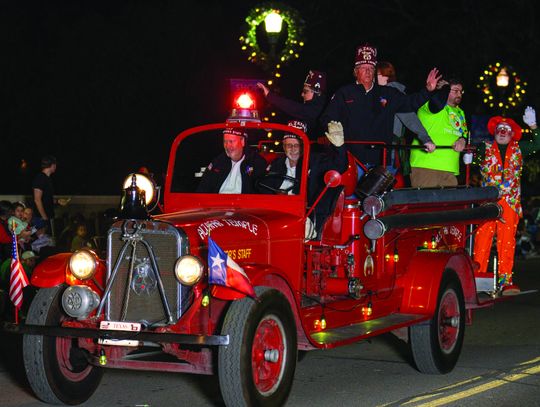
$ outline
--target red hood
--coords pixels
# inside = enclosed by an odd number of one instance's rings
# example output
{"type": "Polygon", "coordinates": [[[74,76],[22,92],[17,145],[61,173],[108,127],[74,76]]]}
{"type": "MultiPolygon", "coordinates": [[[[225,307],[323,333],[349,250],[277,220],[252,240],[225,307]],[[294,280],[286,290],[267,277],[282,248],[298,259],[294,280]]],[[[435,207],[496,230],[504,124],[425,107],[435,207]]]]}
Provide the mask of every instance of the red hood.
{"type": "Polygon", "coordinates": [[[207,240],[209,233],[216,243],[236,260],[258,263],[268,263],[272,251],[271,249],[276,243],[280,246],[286,242],[303,242],[304,232],[304,224],[302,219],[282,212],[262,210],[260,211],[224,208],[199,208],[195,210],[177,212],[156,216],[156,219],[168,222],[181,229],[187,234],[189,240],[190,252],[195,255],[201,255],[201,250],[207,248],[207,240]]]}

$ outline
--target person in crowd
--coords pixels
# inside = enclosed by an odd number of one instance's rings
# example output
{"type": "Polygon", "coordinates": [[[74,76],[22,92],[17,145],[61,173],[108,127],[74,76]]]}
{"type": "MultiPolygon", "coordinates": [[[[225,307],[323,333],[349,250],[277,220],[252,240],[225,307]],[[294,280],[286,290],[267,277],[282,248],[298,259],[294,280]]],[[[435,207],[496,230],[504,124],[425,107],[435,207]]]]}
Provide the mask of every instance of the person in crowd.
{"type": "MultiPolygon", "coordinates": [[[[394,139],[392,144],[401,144],[408,143],[405,139],[405,130],[407,129],[412,132],[425,147],[425,150],[429,153],[435,150],[436,147],[426,130],[418,118],[415,112],[396,113],[394,118],[393,133],[394,139]]],[[[377,83],[381,86],[388,86],[393,88],[404,94],[406,87],[402,83],[398,82],[395,68],[393,64],[387,61],[379,61],[377,65],[377,83]]],[[[406,176],[410,174],[409,156],[408,151],[402,150],[392,150],[390,164],[393,168],[393,173],[397,172],[397,159],[399,156],[399,162],[402,174],[406,176]]]]}
{"type": "Polygon", "coordinates": [[[42,219],[38,219],[35,225],[36,231],[34,235],[35,239],[32,241],[31,246],[33,252],[38,254],[42,259],[51,255],[55,253],[56,251],[54,239],[47,233],[47,225],[46,221],[42,219]]]}
{"type": "Polygon", "coordinates": [[[13,206],[14,216],[18,218],[19,219],[24,221],[24,210],[26,207],[27,206],[23,203],[19,201],[13,203],[13,206]]]}
{"type": "Polygon", "coordinates": [[[46,222],[48,231],[52,230],[51,222],[54,217],[54,189],[51,177],[56,171],[57,166],[56,157],[48,155],[43,157],[41,160],[41,170],[33,180],[32,185],[35,211],[38,216],[46,222]]]}
{"type": "Polygon", "coordinates": [[[257,193],[255,182],[260,176],[264,175],[266,167],[266,161],[253,149],[246,145],[248,136],[243,130],[227,128],[223,132],[223,140],[224,152],[215,158],[208,166],[204,172],[196,192],[208,193],[237,194],[243,193],[246,194],[257,193]]]}
{"type": "MultiPolygon", "coordinates": [[[[333,132],[327,132],[326,136],[332,145],[324,151],[316,151],[310,149],[308,187],[308,207],[312,206],[325,185],[324,180],[324,174],[330,170],[336,170],[341,173],[347,169],[348,163],[342,128],[336,123],[332,123],[329,127],[333,132]]],[[[264,183],[272,188],[271,190],[290,194],[298,194],[300,189],[301,170],[303,159],[303,146],[301,138],[291,132],[283,135],[282,144],[285,155],[274,160],[268,168],[268,176],[264,183]],[[283,174],[297,181],[283,179],[283,174]],[[270,174],[277,174],[277,177],[271,177],[270,174]]],[[[313,220],[313,233],[309,233],[308,237],[313,238],[320,232],[325,220],[329,215],[331,210],[331,204],[337,191],[331,190],[325,194],[315,209],[313,220]]],[[[305,123],[298,121],[289,121],[288,126],[305,131],[305,123]]],[[[261,185],[259,187],[263,193],[266,187],[261,185]]]]}
{"type": "Polygon", "coordinates": [[[24,221],[31,227],[35,221],[33,208],[29,206],[26,206],[23,212],[22,219],[24,221]]]}
{"type": "Polygon", "coordinates": [[[76,234],[73,238],[71,242],[71,253],[84,248],[91,249],[93,248],[93,246],[88,238],[88,233],[87,228],[85,224],[79,224],[77,227],[76,234]]]}
{"type": "MultiPolygon", "coordinates": [[[[437,146],[452,146],[452,148],[440,148],[430,154],[418,149],[411,150],[410,157],[411,172],[410,177],[412,187],[432,187],[457,186],[460,163],[460,154],[467,144],[468,132],[465,114],[459,105],[462,101],[463,87],[461,80],[452,77],[437,96],[422,106],[417,113],[420,120],[437,146]],[[443,99],[446,103],[441,103],[443,99]]],[[[417,144],[417,140],[412,143],[417,144]]],[[[467,160],[466,164],[471,163],[467,160]]]]}
{"type": "Polygon", "coordinates": [[[523,218],[519,221],[517,229],[516,236],[515,258],[522,259],[526,259],[536,254],[535,251],[535,246],[532,238],[530,234],[528,233],[524,219],[523,218]]]}
{"type": "Polygon", "coordinates": [[[26,242],[28,242],[32,233],[27,222],[23,218],[25,206],[22,202],[16,202],[12,205],[13,209],[13,216],[9,217],[8,221],[8,225],[11,231],[14,231],[17,237],[19,244],[23,245],[26,242]]]}
{"type": "Polygon", "coordinates": [[[8,221],[13,212],[12,203],[6,200],[1,200],[0,203],[0,262],[7,258],[11,258],[12,239],[11,230],[9,226],[8,221]]]}
{"type": "Polygon", "coordinates": [[[310,70],[304,82],[301,94],[303,102],[294,101],[281,96],[271,91],[267,86],[262,83],[257,83],[257,85],[263,92],[265,97],[268,102],[296,120],[302,121],[307,127],[307,133],[310,139],[316,140],[318,136],[322,134],[319,125],[319,118],[325,106],[326,102],[325,91],[326,93],[326,74],[320,71],[310,70]]]}
{"type": "MultiPolygon", "coordinates": [[[[331,121],[340,122],[343,127],[346,141],[375,141],[390,144],[392,139],[395,114],[401,112],[413,112],[431,98],[441,77],[436,69],[432,69],[429,73],[426,80],[426,87],[417,93],[406,95],[391,87],[378,85],[376,81],[377,49],[367,44],[358,47],[356,52],[354,70],[355,83],[345,85],[336,91],[321,118],[324,127],[331,121]]],[[[360,144],[348,143],[346,148],[367,168],[383,164],[381,150],[372,149],[360,144]]]]}
{"type": "Polygon", "coordinates": [[[522,134],[521,127],[512,119],[499,116],[491,117],[487,125],[489,133],[494,136],[494,140],[482,143],[478,148],[475,162],[479,164],[482,177],[482,186],[494,186],[499,189],[501,197],[498,202],[502,209],[502,215],[500,219],[485,222],[476,229],[474,241],[474,260],[480,264],[479,273],[486,273],[494,234],[497,236],[498,283],[503,295],[509,295],[517,293],[521,290],[513,281],[513,270],[516,239],[516,230],[522,213],[521,200],[521,189],[520,185],[523,166],[523,157],[531,154],[540,149],[540,140],[535,111],[532,107],[526,107],[523,118],[524,122],[529,126],[533,134],[533,141],[521,140],[522,134]]]}
{"type": "MultiPolygon", "coordinates": [[[[21,263],[26,274],[29,280],[36,265],[37,258],[36,254],[32,251],[24,251],[20,256],[21,263]]],[[[0,288],[9,289],[9,283],[11,271],[11,262],[12,260],[10,256],[2,262],[0,266],[0,288]]]]}

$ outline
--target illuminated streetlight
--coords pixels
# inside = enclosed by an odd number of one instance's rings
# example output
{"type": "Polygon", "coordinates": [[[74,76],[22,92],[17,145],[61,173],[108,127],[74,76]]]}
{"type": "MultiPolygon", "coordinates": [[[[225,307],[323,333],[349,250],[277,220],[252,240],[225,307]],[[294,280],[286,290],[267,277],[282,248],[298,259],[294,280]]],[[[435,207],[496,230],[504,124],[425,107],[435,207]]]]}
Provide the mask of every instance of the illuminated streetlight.
{"type": "Polygon", "coordinates": [[[264,18],[265,28],[267,35],[268,41],[270,45],[270,56],[274,61],[276,54],[276,46],[282,27],[283,18],[277,12],[273,11],[264,18]]]}
{"type": "Polygon", "coordinates": [[[507,72],[506,68],[503,67],[497,75],[496,78],[496,85],[499,87],[508,87],[509,83],[509,76],[507,72]]]}
{"type": "Polygon", "coordinates": [[[283,19],[279,14],[274,11],[273,11],[267,15],[264,20],[265,24],[265,29],[268,34],[278,34],[281,32],[283,19]]]}

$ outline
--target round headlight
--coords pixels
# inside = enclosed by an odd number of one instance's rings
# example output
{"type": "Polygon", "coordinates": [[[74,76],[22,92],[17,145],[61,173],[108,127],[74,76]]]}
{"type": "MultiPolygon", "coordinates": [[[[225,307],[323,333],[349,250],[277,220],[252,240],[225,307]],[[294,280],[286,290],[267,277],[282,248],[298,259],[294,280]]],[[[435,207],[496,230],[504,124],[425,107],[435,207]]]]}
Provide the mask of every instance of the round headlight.
{"type": "Polygon", "coordinates": [[[70,269],[72,273],[77,279],[81,280],[85,280],[89,279],[93,277],[96,271],[98,263],[97,259],[95,254],[90,251],[86,250],[79,250],[74,253],[71,257],[69,263],[70,269]]]}
{"type": "Polygon", "coordinates": [[[203,263],[197,257],[189,255],[180,257],[176,262],[175,267],[175,275],[179,282],[184,285],[191,286],[197,283],[203,275],[204,267],[203,263]]]}
{"type": "Polygon", "coordinates": [[[133,175],[135,175],[136,179],[136,184],[138,188],[145,191],[145,202],[147,206],[153,201],[155,194],[155,190],[156,188],[154,182],[150,178],[145,175],[141,174],[132,174],[127,175],[129,176],[124,180],[123,189],[130,187],[132,183],[132,179],[133,175]]]}

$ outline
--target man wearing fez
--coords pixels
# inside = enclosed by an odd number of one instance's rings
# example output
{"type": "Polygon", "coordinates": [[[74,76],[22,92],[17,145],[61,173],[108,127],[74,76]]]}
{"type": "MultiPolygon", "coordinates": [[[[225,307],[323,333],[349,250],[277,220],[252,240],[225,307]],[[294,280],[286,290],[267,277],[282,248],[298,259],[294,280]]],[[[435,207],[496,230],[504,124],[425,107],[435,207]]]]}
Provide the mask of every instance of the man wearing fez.
{"type": "Polygon", "coordinates": [[[312,140],[316,139],[320,132],[318,128],[318,120],[324,108],[326,100],[325,94],[326,88],[326,74],[320,71],[310,70],[305,80],[301,94],[303,101],[302,103],[291,100],[278,95],[274,92],[270,91],[268,87],[261,83],[256,84],[263,92],[268,102],[293,118],[304,122],[307,126],[308,135],[312,140]]]}
{"type": "Polygon", "coordinates": [[[223,132],[223,140],[224,152],[215,158],[208,166],[203,175],[196,192],[209,193],[234,194],[244,193],[245,194],[256,193],[255,182],[259,177],[265,173],[266,161],[253,149],[246,146],[247,134],[242,130],[226,128],[223,132]]]}
{"type": "MultiPolygon", "coordinates": [[[[341,173],[347,169],[348,161],[343,136],[335,136],[326,132],[326,136],[332,145],[321,151],[310,150],[308,185],[308,208],[312,205],[325,186],[324,175],[328,170],[335,170],[341,173]]],[[[274,160],[268,168],[269,173],[274,173],[288,176],[297,180],[296,183],[280,177],[269,177],[264,183],[288,194],[298,194],[300,189],[301,172],[303,157],[303,148],[302,141],[297,135],[288,133],[283,136],[282,144],[285,155],[274,160]]],[[[331,205],[338,190],[332,189],[326,193],[316,207],[314,215],[315,231],[319,232],[323,225],[325,219],[330,215],[331,205]]],[[[298,121],[289,121],[288,126],[296,128],[305,132],[306,128],[305,123],[298,121]]],[[[309,238],[315,238],[315,233],[309,233],[309,238]]],[[[260,186],[261,192],[265,192],[264,187],[260,186]]]]}
{"type": "Polygon", "coordinates": [[[474,260],[480,264],[479,272],[486,273],[494,234],[497,236],[498,282],[504,296],[520,292],[518,286],[513,283],[512,276],[516,241],[515,237],[519,220],[522,216],[520,180],[523,166],[523,156],[531,155],[540,149],[540,139],[536,122],[536,113],[532,107],[527,107],[523,119],[532,131],[533,137],[532,141],[526,140],[521,140],[522,131],[519,125],[512,119],[499,116],[491,117],[487,125],[489,133],[494,136],[494,140],[483,142],[478,148],[475,163],[479,164],[482,177],[482,186],[496,186],[500,191],[498,204],[502,206],[502,215],[500,219],[488,221],[479,226],[475,233],[474,250],[474,260]]]}
{"type": "MultiPolygon", "coordinates": [[[[366,44],[358,47],[356,51],[354,70],[355,83],[346,85],[337,90],[331,99],[327,108],[321,118],[323,126],[327,126],[332,120],[341,123],[342,129],[338,126],[329,127],[329,132],[339,132],[344,131],[345,141],[381,141],[391,145],[395,113],[403,112],[413,112],[430,99],[441,77],[435,68],[430,71],[426,80],[426,87],[417,93],[406,95],[391,87],[378,85],[376,78],[377,52],[376,48],[366,44]]],[[[360,144],[347,144],[348,150],[368,168],[382,164],[382,154],[381,150],[367,148],[360,144]]]]}

